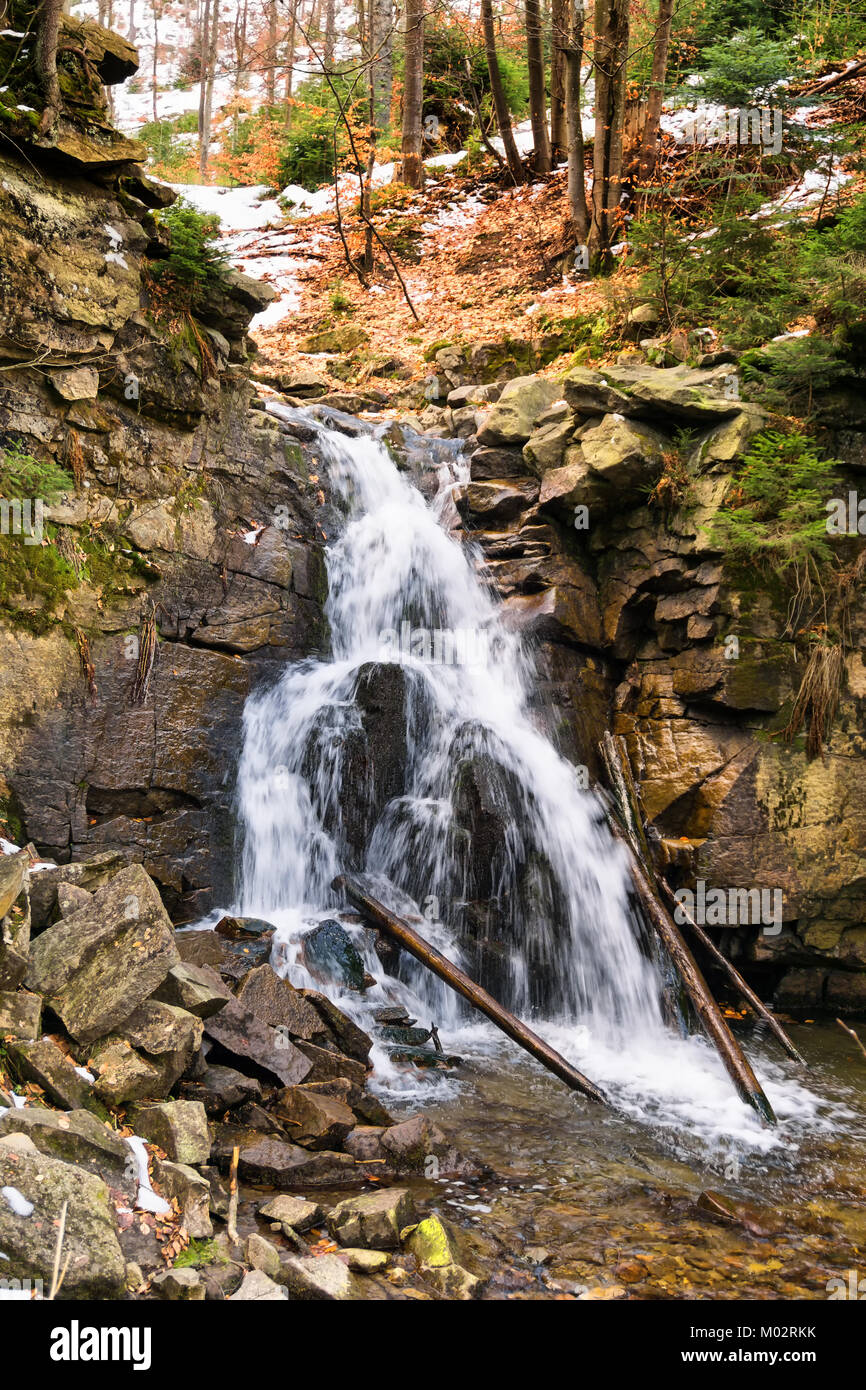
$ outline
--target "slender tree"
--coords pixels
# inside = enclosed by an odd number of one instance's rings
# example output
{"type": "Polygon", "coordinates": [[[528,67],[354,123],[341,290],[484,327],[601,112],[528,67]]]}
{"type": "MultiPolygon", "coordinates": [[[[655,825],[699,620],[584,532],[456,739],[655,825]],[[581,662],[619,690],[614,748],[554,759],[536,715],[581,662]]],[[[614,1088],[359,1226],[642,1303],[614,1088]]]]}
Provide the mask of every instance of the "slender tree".
{"type": "Polygon", "coordinates": [[[587,242],[589,227],[589,215],[586,192],[584,142],[583,137],[581,99],[582,94],[581,69],[585,28],[585,0],[569,0],[566,16],[567,30],[564,53],[566,62],[565,97],[567,129],[568,181],[568,215],[571,228],[577,241],[583,244],[587,242]]]}
{"type": "Polygon", "coordinates": [[[596,80],[592,202],[592,218],[589,243],[591,254],[603,265],[609,264],[609,252],[616,227],[622,192],[623,134],[629,33],[629,0],[596,0],[595,14],[594,62],[596,80]]]}
{"type": "Polygon", "coordinates": [[[333,68],[336,36],[336,5],[335,0],[326,0],[324,47],[324,65],[329,71],[333,68]]]}
{"type": "Polygon", "coordinates": [[[293,105],[292,100],[297,21],[299,0],[289,0],[290,18],[287,40],[287,48],[285,74],[285,98],[286,104],[285,127],[288,131],[292,124],[293,105]]]}
{"type": "Polygon", "coordinates": [[[393,35],[394,21],[393,0],[370,0],[370,76],[372,96],[372,118],[377,130],[382,131],[389,125],[393,71],[393,35]]]}
{"type": "Polygon", "coordinates": [[[565,155],[567,145],[566,88],[566,51],[569,29],[569,0],[552,0],[551,13],[551,66],[550,89],[551,134],[552,158],[557,161],[565,155]]]}
{"type": "Polygon", "coordinates": [[[205,23],[204,27],[205,45],[203,92],[200,98],[200,131],[199,170],[202,181],[207,177],[211,129],[214,78],[216,67],[218,48],[220,0],[212,0],[210,32],[207,31],[207,20],[208,0],[205,0],[205,23]]]}
{"type": "Polygon", "coordinates": [[[547,107],[542,36],[541,10],[539,0],[525,0],[525,23],[530,99],[530,117],[533,135],[534,151],[534,167],[536,174],[547,174],[551,168],[551,148],[547,117],[547,107]]]}
{"type": "Polygon", "coordinates": [[[643,181],[650,177],[654,169],[658,155],[660,123],[674,11],[677,0],[659,0],[659,7],[652,66],[651,82],[641,143],[639,159],[639,178],[643,181]]]}
{"type": "Polygon", "coordinates": [[[35,61],[44,105],[40,125],[40,134],[53,131],[59,115],[61,98],[57,68],[58,37],[63,0],[43,0],[37,18],[37,39],[35,49],[35,61]]]}
{"type": "Polygon", "coordinates": [[[412,188],[423,187],[424,169],[422,155],[423,64],[424,60],[424,0],[406,0],[405,23],[405,75],[404,80],[400,180],[412,188]]]}
{"type": "Polygon", "coordinates": [[[516,143],[506,100],[497,55],[492,0],[481,0],[481,12],[486,58],[498,133],[503,144],[507,166],[514,182],[521,185],[525,180],[524,169],[516,143]]]}
{"type": "Polygon", "coordinates": [[[268,18],[268,49],[266,59],[266,101],[268,106],[273,108],[276,98],[276,88],[277,38],[277,5],[276,0],[268,0],[267,14],[268,18]]]}

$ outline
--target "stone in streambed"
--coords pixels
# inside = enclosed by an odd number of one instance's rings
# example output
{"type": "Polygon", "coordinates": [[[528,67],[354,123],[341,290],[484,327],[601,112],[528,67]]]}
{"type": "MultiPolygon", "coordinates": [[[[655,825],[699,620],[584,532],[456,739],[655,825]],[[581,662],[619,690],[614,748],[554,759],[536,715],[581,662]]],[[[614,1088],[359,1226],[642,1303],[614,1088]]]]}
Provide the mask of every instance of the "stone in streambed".
{"type": "Polygon", "coordinates": [[[324,995],[315,990],[303,990],[304,997],[312,1003],[334,1037],[338,1046],[343,1053],[361,1062],[366,1063],[372,1046],[372,1039],[324,995]]]}
{"type": "Polygon", "coordinates": [[[335,1207],[328,1216],[328,1228],[331,1234],[342,1245],[384,1250],[395,1249],[399,1246],[400,1232],[414,1221],[414,1203],[408,1189],[395,1188],[381,1190],[346,1199],[335,1207]]]}
{"type": "Polygon", "coordinates": [[[288,1296],[286,1290],[274,1282],[267,1274],[260,1270],[253,1270],[245,1275],[239,1289],[230,1295],[228,1301],[284,1301],[288,1296]]]}
{"type": "Polygon", "coordinates": [[[269,1026],[283,1028],[294,1038],[310,1040],[326,1033],[326,1026],[313,1005],[287,981],[278,976],[269,963],[251,969],[241,982],[236,992],[237,999],[244,1007],[269,1026]]]}
{"type": "Polygon", "coordinates": [[[219,1125],[214,1128],[213,1159],[225,1172],[229,1167],[234,1146],[240,1149],[239,1172],[242,1179],[283,1190],[304,1189],[311,1187],[342,1187],[363,1181],[363,1175],[349,1154],[326,1151],[311,1151],[284,1140],[265,1137],[257,1131],[232,1125],[219,1125]]]}
{"type": "Polygon", "coordinates": [[[16,1133],[28,1135],[40,1152],[104,1177],[116,1184],[128,1170],[129,1148],[116,1133],[89,1111],[81,1109],[65,1112],[29,1107],[9,1111],[0,1118],[0,1137],[16,1133]]]}
{"type": "Polygon", "coordinates": [[[347,1262],[349,1269],[357,1273],[370,1274],[379,1273],[387,1267],[390,1257],[389,1252],[349,1247],[341,1250],[341,1257],[347,1262]]]}
{"type": "Polygon", "coordinates": [[[318,1204],[296,1196],[281,1194],[257,1209],[260,1216],[268,1220],[277,1222],[297,1232],[302,1232],[321,1223],[324,1218],[323,1208],[318,1204]]]}
{"type": "Polygon", "coordinates": [[[72,1036],[81,1042],[91,1042],[116,1030],[159,985],[178,958],[173,929],[155,885],[140,865],[132,865],[116,874],[106,886],[96,891],[90,904],[41,934],[32,944],[27,975],[28,987],[41,994],[72,1036]]]}
{"type": "Polygon", "coordinates": [[[66,1202],[66,1220],[63,1249],[65,1272],[62,1295],[66,1299],[114,1299],[122,1297],[125,1285],[126,1264],[115,1230],[114,1208],[105,1182],[74,1164],[46,1156],[11,1150],[0,1144],[0,1188],[12,1188],[34,1208],[28,1216],[19,1215],[0,1194],[0,1249],[8,1258],[2,1261],[2,1278],[41,1278],[46,1289],[50,1286],[62,1209],[66,1202]]]}
{"type": "Polygon", "coordinates": [[[57,1045],[48,1039],[44,1038],[37,1041],[12,1043],[8,1047],[7,1054],[14,1071],[22,1080],[33,1082],[43,1090],[49,1101],[65,1110],[88,1109],[93,1097],[92,1085],[85,1080],[57,1045]]]}
{"type": "Polygon", "coordinates": [[[244,1248],[246,1262],[255,1270],[259,1270],[278,1283],[283,1282],[281,1275],[281,1262],[279,1254],[274,1245],[255,1231],[247,1237],[244,1248]]]}
{"type": "Polygon", "coordinates": [[[23,990],[0,992],[0,1036],[9,1036],[26,1040],[34,1040],[39,1036],[42,1004],[40,995],[23,990]]]}
{"type": "Polygon", "coordinates": [[[333,1148],[340,1145],[355,1124],[355,1117],[352,1110],[340,1099],[317,1092],[311,1092],[300,1086],[286,1088],[278,1094],[273,1106],[274,1115],[289,1126],[294,1141],[309,1148],[320,1149],[333,1148]]]}
{"type": "Polygon", "coordinates": [[[298,1048],[311,1063],[311,1068],[304,1080],[305,1084],[331,1081],[336,1079],[345,1078],[362,1088],[367,1080],[367,1070],[364,1064],[338,1051],[334,1051],[303,1041],[298,1041],[298,1048]]]}
{"type": "Polygon", "coordinates": [[[166,1300],[189,1301],[205,1301],[205,1285],[198,1270],[184,1267],[177,1269],[173,1269],[154,1275],[149,1286],[156,1298],[166,1300]]]}
{"type": "Polygon", "coordinates": [[[341,923],[333,919],[326,919],[302,937],[302,946],[305,962],[310,971],[342,984],[348,988],[360,991],[364,988],[366,972],[362,958],[349,933],[341,923]]]}
{"type": "Polygon", "coordinates": [[[247,1076],[233,1068],[217,1065],[208,1065],[200,1078],[182,1083],[180,1089],[182,1099],[201,1101],[208,1114],[221,1114],[229,1108],[261,1099],[262,1093],[261,1083],[255,1078],[247,1076]]]}
{"type": "Polygon", "coordinates": [[[192,1239],[209,1238],[212,1234],[212,1226],[209,1213],[210,1199],[210,1183],[191,1166],[165,1159],[156,1159],[154,1163],[154,1179],[161,1194],[168,1200],[177,1200],[182,1225],[192,1239]]]}
{"type": "Polygon", "coordinates": [[[270,1027],[233,997],[217,1015],[204,1021],[205,1033],[233,1056],[244,1059],[273,1076],[285,1086],[294,1085],[304,1080],[312,1068],[312,1063],[290,1040],[287,1033],[270,1027]]]}
{"type": "Polygon", "coordinates": [[[363,1300],[366,1296],[363,1282],[354,1275],[345,1261],[335,1254],[327,1254],[319,1257],[291,1256],[283,1264],[283,1274],[291,1297],[300,1300],[333,1301],[363,1300]]]}
{"type": "Polygon", "coordinates": [[[201,967],[181,962],[171,968],[157,991],[152,995],[153,999],[181,1008],[201,1019],[211,1017],[222,1009],[230,996],[230,991],[222,982],[217,972],[207,967],[201,967]]]}
{"type": "Polygon", "coordinates": [[[136,1108],[133,1121],[137,1134],[162,1148],[170,1159],[181,1164],[192,1165],[207,1163],[212,1148],[204,1107],[197,1102],[174,1101],[136,1108]]]}

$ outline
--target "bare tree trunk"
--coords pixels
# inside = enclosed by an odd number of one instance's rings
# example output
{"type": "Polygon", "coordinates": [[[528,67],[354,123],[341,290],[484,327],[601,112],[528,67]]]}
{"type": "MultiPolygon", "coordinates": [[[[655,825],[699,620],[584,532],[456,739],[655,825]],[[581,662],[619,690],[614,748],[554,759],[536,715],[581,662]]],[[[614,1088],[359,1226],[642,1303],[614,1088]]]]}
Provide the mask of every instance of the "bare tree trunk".
{"type": "Polygon", "coordinates": [[[199,95],[198,118],[199,152],[199,167],[206,166],[206,158],[205,114],[208,68],[209,44],[210,9],[211,0],[204,0],[204,8],[200,15],[200,22],[198,38],[199,44],[199,95]]]}
{"type": "Polygon", "coordinates": [[[575,235],[580,243],[586,243],[589,230],[589,216],[586,193],[584,144],[582,126],[581,93],[581,67],[585,25],[585,0],[570,0],[569,7],[571,13],[566,15],[568,26],[565,55],[566,63],[566,92],[565,97],[567,124],[568,182],[568,215],[575,235]]]}
{"type": "Polygon", "coordinates": [[[158,43],[158,30],[159,10],[158,5],[154,2],[153,9],[154,35],[152,62],[152,112],[154,124],[158,122],[157,92],[157,65],[158,43]]]}
{"type": "Polygon", "coordinates": [[[378,130],[382,131],[389,125],[393,69],[393,27],[394,21],[393,0],[371,0],[370,11],[370,40],[372,107],[372,120],[378,130]]]}
{"type": "Polygon", "coordinates": [[[568,41],[569,21],[569,0],[552,0],[551,26],[551,134],[552,158],[557,161],[565,155],[567,146],[566,87],[566,56],[565,49],[568,41]]]}
{"type": "Polygon", "coordinates": [[[135,0],[130,0],[129,7],[129,17],[127,37],[128,41],[134,44],[136,39],[135,10],[135,0]]]}
{"type": "Polygon", "coordinates": [[[38,12],[35,59],[44,105],[39,130],[41,134],[52,132],[59,116],[61,97],[57,69],[57,53],[59,28],[62,9],[62,0],[44,0],[38,12]]]}
{"type": "Polygon", "coordinates": [[[235,40],[236,72],[235,91],[245,84],[245,76],[248,20],[248,0],[243,0],[243,6],[236,11],[235,28],[235,40]]]}
{"type": "Polygon", "coordinates": [[[629,0],[596,0],[595,17],[594,61],[596,78],[592,205],[592,220],[589,245],[592,252],[604,265],[609,265],[609,252],[617,222],[622,190],[623,129],[626,85],[626,65],[629,37],[629,0]]]}
{"type": "MultiPolygon", "coordinates": [[[[199,170],[202,181],[207,177],[211,128],[213,88],[218,49],[219,21],[219,0],[212,0],[212,8],[210,34],[207,38],[206,74],[203,109],[201,120],[199,170]]],[[[207,18],[207,0],[205,14],[207,18]]]]}
{"type": "Polygon", "coordinates": [[[673,17],[676,0],[659,0],[659,8],[650,87],[642,138],[639,161],[639,178],[643,181],[652,175],[658,154],[660,123],[673,17]]]}
{"type": "Polygon", "coordinates": [[[333,69],[336,35],[336,0],[326,0],[325,32],[324,39],[324,66],[329,70],[333,69]]]}
{"type": "Polygon", "coordinates": [[[424,0],[406,0],[405,23],[405,70],[403,100],[402,139],[400,180],[412,188],[423,187],[424,171],[422,156],[423,60],[424,54],[424,0]]]}
{"type": "Polygon", "coordinates": [[[295,52],[297,16],[299,0],[291,0],[290,7],[290,22],[287,41],[287,52],[285,76],[285,95],[286,105],[285,128],[289,130],[292,124],[293,71],[295,52]]]}
{"type": "Polygon", "coordinates": [[[507,165],[512,178],[517,185],[525,182],[524,170],[514,137],[509,109],[506,102],[496,50],[495,35],[492,0],[481,0],[481,12],[487,65],[498,132],[504,148],[507,165]]]}
{"type": "Polygon", "coordinates": [[[534,148],[534,168],[536,174],[547,174],[551,168],[551,151],[547,117],[544,61],[543,57],[541,15],[539,0],[525,0],[525,24],[530,94],[530,111],[534,148]]]}
{"type": "Polygon", "coordinates": [[[268,9],[268,45],[266,75],[266,103],[271,108],[275,105],[277,46],[277,7],[276,0],[269,0],[268,9]]]}

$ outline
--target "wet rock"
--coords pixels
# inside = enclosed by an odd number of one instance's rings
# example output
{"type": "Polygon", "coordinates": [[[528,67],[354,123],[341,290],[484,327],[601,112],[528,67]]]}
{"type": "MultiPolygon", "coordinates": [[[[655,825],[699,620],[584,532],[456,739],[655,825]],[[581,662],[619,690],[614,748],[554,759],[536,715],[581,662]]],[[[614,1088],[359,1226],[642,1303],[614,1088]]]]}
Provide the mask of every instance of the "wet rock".
{"type": "Polygon", "coordinates": [[[217,1130],[214,1148],[215,1157],[222,1167],[228,1167],[233,1146],[241,1139],[239,1174],[245,1180],[286,1190],[352,1185],[361,1180],[354,1161],[348,1154],[325,1151],[311,1151],[281,1140],[263,1138],[252,1131],[239,1133],[227,1125],[217,1130]]]}
{"type": "Polygon", "coordinates": [[[243,1006],[270,1027],[283,1028],[294,1038],[310,1040],[326,1033],[326,1027],[315,1008],[286,980],[278,976],[269,964],[263,964],[249,971],[238,987],[236,997],[243,1006]]]}
{"type": "Polygon", "coordinates": [[[138,1107],[135,1111],[133,1121],[137,1133],[164,1150],[170,1160],[186,1165],[206,1164],[210,1155],[211,1141],[204,1107],[197,1102],[174,1101],[138,1107]]]}
{"type": "Polygon", "coordinates": [[[373,1274],[382,1272],[388,1265],[390,1257],[389,1252],[349,1247],[342,1250],[341,1255],[348,1265],[349,1269],[355,1272],[365,1274],[373,1274]]]}
{"type": "Polygon", "coordinates": [[[426,1166],[431,1158],[435,1159],[439,1176],[479,1177],[485,1170],[472,1160],[463,1156],[451,1143],[443,1131],[425,1115],[416,1115],[410,1119],[386,1129],[381,1138],[382,1147],[397,1171],[424,1173],[426,1166]]]}
{"type": "Polygon", "coordinates": [[[455,1263],[456,1251],[451,1234],[443,1221],[438,1216],[434,1215],[422,1220],[414,1227],[404,1241],[404,1249],[416,1258],[420,1265],[430,1267],[439,1266],[443,1267],[455,1263]]]}
{"type": "Polygon", "coordinates": [[[0,1118],[0,1138],[17,1133],[28,1136],[41,1153],[99,1175],[115,1186],[129,1171],[129,1149],[122,1139],[107,1125],[90,1112],[82,1109],[64,1112],[26,1107],[9,1111],[0,1118]]]}
{"type": "Polygon", "coordinates": [[[29,1215],[19,1215],[0,1194],[0,1248],[8,1258],[3,1261],[3,1278],[41,1278],[46,1290],[50,1287],[62,1207],[67,1203],[63,1253],[66,1270],[62,1295],[67,1299],[118,1299],[124,1292],[126,1265],[115,1229],[113,1208],[106,1183],[73,1163],[38,1154],[11,1151],[0,1144],[0,1188],[11,1188],[33,1207],[29,1215]]]}
{"type": "Polygon", "coordinates": [[[229,1295],[229,1301],[283,1301],[288,1297],[286,1289],[279,1286],[261,1270],[253,1270],[245,1275],[241,1284],[237,1291],[229,1295]]]}
{"type": "Polygon", "coordinates": [[[65,1110],[87,1109],[92,1099],[92,1086],[79,1074],[74,1065],[54,1042],[46,1038],[37,1041],[10,1043],[7,1048],[7,1055],[12,1068],[22,1081],[35,1082],[44,1092],[50,1102],[65,1110]]]}
{"type": "Polygon", "coordinates": [[[35,1039],[39,1035],[41,1017],[42,1003],[40,995],[22,990],[0,992],[0,1036],[4,1035],[27,1040],[35,1039]]]}
{"type": "Polygon", "coordinates": [[[360,1062],[366,1063],[372,1046],[372,1039],[324,995],[314,990],[304,990],[302,995],[312,1003],[343,1053],[360,1062]]]}
{"type": "Polygon", "coordinates": [[[337,1255],[327,1254],[319,1257],[290,1256],[283,1265],[283,1273],[290,1296],[299,1300],[334,1301],[360,1300],[366,1297],[364,1285],[352,1272],[346,1262],[337,1255]]]}
{"type": "Polygon", "coordinates": [[[327,1224],[330,1233],[341,1245],[383,1250],[399,1248],[401,1231],[415,1220],[415,1211],[412,1197],[408,1189],[390,1188],[349,1198],[338,1204],[328,1215],[327,1224]]]}
{"type": "Polygon", "coordinates": [[[778,1235],[785,1227],[785,1223],[778,1214],[767,1208],[762,1208],[750,1203],[732,1199],[719,1192],[707,1190],[700,1194],[697,1200],[697,1206],[700,1211],[705,1212],[724,1223],[740,1226],[754,1236],[765,1236],[778,1235]]]}
{"type": "Polygon", "coordinates": [[[333,919],[326,919],[302,937],[302,945],[305,963],[313,974],[320,974],[327,980],[333,980],[349,988],[361,991],[364,987],[366,972],[362,958],[349,933],[341,923],[333,919]]]}
{"type": "Polygon", "coordinates": [[[224,986],[218,974],[212,969],[181,962],[170,969],[165,979],[153,995],[153,999],[185,1010],[201,1019],[210,1017],[222,1008],[230,996],[229,990],[224,986]]]}
{"type": "Polygon", "coordinates": [[[279,1093],[273,1105],[273,1113],[279,1120],[288,1124],[293,1140],[306,1147],[314,1149],[327,1149],[339,1146],[355,1124],[355,1117],[351,1109],[339,1099],[299,1087],[287,1087],[279,1093]]]}
{"type": "Polygon", "coordinates": [[[161,1194],[169,1201],[176,1200],[180,1211],[181,1223],[192,1239],[209,1238],[212,1234],[212,1226],[210,1218],[210,1183],[191,1166],[166,1159],[156,1159],[154,1163],[154,1179],[161,1194]]]}
{"type": "Polygon", "coordinates": [[[528,510],[539,497],[539,482],[524,477],[510,482],[471,482],[455,495],[456,505],[462,517],[469,518],[481,528],[496,529],[507,524],[528,510]]]}
{"type": "Polygon", "coordinates": [[[327,1082],[304,1083],[298,1089],[306,1093],[316,1093],[335,1098],[350,1108],[357,1120],[363,1124],[386,1126],[393,1124],[393,1120],[378,1098],[347,1078],[341,1077],[327,1082]]]}
{"type": "Polygon", "coordinates": [[[181,1086],[181,1098],[202,1102],[208,1114],[221,1114],[227,1109],[252,1100],[260,1100],[263,1089],[258,1079],[247,1076],[232,1068],[216,1065],[208,1065],[202,1077],[195,1081],[183,1082],[181,1086]]]}
{"type": "Polygon", "coordinates": [[[28,987],[42,994],[73,1037],[82,1042],[90,1042],[115,1030],[162,982],[171,967],[179,961],[172,927],[155,885],[140,865],[133,865],[118,872],[106,886],[95,891],[91,904],[43,932],[33,943],[27,976],[28,987]]]}
{"type": "MultiPolygon", "coordinates": [[[[383,1148],[382,1138],[388,1127],[379,1125],[357,1125],[344,1140],[344,1149],[359,1163],[368,1162],[380,1164],[387,1163],[390,1157],[383,1148]]],[[[378,1166],[375,1172],[380,1172],[378,1166]]]]}
{"type": "Polygon", "coordinates": [[[304,1084],[324,1082],[345,1077],[359,1087],[363,1087],[367,1077],[367,1069],[364,1064],[340,1052],[299,1040],[298,1048],[311,1063],[311,1068],[304,1080],[304,1084]]]}
{"type": "Polygon", "coordinates": [[[425,1280],[432,1285],[448,1300],[463,1301],[474,1299],[480,1296],[484,1286],[483,1281],[459,1264],[453,1263],[448,1265],[425,1268],[423,1272],[425,1280]]]}
{"type": "Polygon", "coordinates": [[[519,448],[493,448],[483,447],[477,449],[472,453],[470,461],[470,480],[475,483],[526,478],[527,468],[519,448]]]}
{"type": "Polygon", "coordinates": [[[231,941],[244,941],[250,938],[257,938],[272,930],[272,924],[262,919],[247,917],[223,916],[213,929],[217,935],[231,941]]]}
{"type": "Polygon", "coordinates": [[[278,1222],[296,1232],[302,1232],[320,1224],[324,1218],[323,1208],[318,1204],[301,1197],[281,1194],[258,1208],[258,1214],[269,1221],[278,1222]]]}
{"type": "Polygon", "coordinates": [[[293,1085],[305,1079],[312,1068],[312,1063],[290,1040],[287,1034],[271,1028],[236,1000],[232,998],[219,1013],[204,1022],[205,1033],[231,1055],[254,1064],[255,1068],[271,1075],[284,1085],[293,1085]]]}

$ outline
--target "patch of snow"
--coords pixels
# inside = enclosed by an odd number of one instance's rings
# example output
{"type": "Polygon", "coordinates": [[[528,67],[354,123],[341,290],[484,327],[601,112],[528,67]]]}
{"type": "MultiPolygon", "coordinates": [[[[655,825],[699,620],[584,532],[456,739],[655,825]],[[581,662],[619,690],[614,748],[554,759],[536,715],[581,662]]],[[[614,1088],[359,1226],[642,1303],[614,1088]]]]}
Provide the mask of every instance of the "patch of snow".
{"type": "Polygon", "coordinates": [[[130,1148],[136,1160],[138,1171],[138,1191],[135,1204],[137,1208],[159,1215],[167,1215],[171,1210],[171,1205],[153,1191],[148,1171],[148,1158],[145,1142],[140,1136],[125,1136],[125,1141],[130,1148]]]}
{"type": "Polygon", "coordinates": [[[0,1193],[14,1215],[25,1218],[29,1217],[34,1211],[34,1204],[27,1200],[17,1188],[10,1186],[5,1186],[0,1189],[0,1193]]]}

